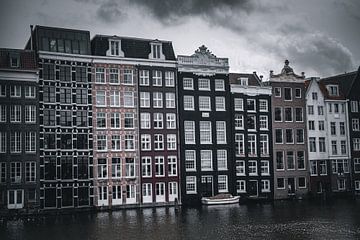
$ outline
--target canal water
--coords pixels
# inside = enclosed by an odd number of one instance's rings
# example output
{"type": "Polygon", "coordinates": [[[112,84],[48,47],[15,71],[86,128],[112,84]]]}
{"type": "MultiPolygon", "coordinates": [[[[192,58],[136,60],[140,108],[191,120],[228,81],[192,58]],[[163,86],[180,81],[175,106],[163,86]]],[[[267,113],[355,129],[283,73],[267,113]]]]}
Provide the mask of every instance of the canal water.
{"type": "Polygon", "coordinates": [[[287,201],[268,204],[235,205],[192,208],[182,208],[177,213],[174,208],[154,208],[95,213],[80,213],[72,215],[56,216],[50,216],[36,220],[21,220],[0,222],[0,240],[15,239],[34,239],[39,240],[43,239],[50,240],[64,239],[68,240],[77,239],[96,239],[113,240],[117,239],[148,240],[169,239],[173,240],[180,239],[202,239],[206,240],[233,239],[295,239],[342,239],[360,239],[360,201],[339,200],[331,203],[292,202],[287,201]]]}

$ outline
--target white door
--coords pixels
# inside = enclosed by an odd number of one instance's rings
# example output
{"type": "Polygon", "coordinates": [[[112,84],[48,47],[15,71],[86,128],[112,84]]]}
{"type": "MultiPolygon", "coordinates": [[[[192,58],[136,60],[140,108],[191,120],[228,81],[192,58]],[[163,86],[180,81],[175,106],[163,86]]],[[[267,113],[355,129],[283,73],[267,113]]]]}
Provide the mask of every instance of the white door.
{"type": "Polygon", "coordinates": [[[108,196],[108,191],[107,186],[99,186],[98,189],[98,206],[107,206],[109,205],[108,196]]]}
{"type": "Polygon", "coordinates": [[[165,202],[165,183],[156,183],[156,202],[165,202]]]}
{"type": "Polygon", "coordinates": [[[112,205],[121,205],[122,203],[122,190],[121,186],[112,186],[112,205]]]}
{"type": "Polygon", "coordinates": [[[169,182],[169,202],[172,202],[176,200],[174,199],[178,199],[178,187],[177,182],[169,182]]]}
{"type": "Polygon", "coordinates": [[[152,184],[150,183],[144,183],[142,187],[143,187],[142,192],[143,199],[143,203],[152,203],[152,184]]]}
{"type": "Polygon", "coordinates": [[[136,202],[136,186],[134,185],[127,185],[126,188],[126,204],[135,204],[136,202]]]}
{"type": "Polygon", "coordinates": [[[23,208],[24,204],[24,197],[23,190],[9,190],[8,193],[8,209],[18,209],[23,208]]]}

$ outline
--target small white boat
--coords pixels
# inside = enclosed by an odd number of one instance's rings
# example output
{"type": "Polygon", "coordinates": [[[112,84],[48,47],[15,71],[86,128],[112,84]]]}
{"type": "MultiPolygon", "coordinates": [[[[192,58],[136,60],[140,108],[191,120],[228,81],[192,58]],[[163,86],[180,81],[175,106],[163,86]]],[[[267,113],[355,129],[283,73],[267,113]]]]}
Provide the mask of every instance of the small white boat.
{"type": "Polygon", "coordinates": [[[202,204],[207,205],[217,205],[228,204],[232,204],[239,203],[239,200],[240,196],[233,196],[230,194],[218,194],[218,195],[211,197],[203,197],[201,200],[202,204]]]}

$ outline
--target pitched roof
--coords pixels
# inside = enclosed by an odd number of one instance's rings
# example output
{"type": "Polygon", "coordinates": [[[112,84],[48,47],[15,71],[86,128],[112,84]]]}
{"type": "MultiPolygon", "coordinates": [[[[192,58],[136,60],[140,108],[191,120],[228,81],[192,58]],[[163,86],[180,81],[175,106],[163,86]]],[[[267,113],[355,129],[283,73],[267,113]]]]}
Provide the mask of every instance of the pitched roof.
{"type": "Polygon", "coordinates": [[[34,51],[28,50],[16,49],[0,48],[0,68],[5,69],[10,69],[31,70],[37,70],[37,63],[35,59],[35,55],[34,51]],[[19,66],[17,67],[11,67],[10,60],[11,62],[11,57],[18,57],[19,59],[19,66]]]}
{"type": "Polygon", "coordinates": [[[251,86],[261,86],[263,85],[260,79],[257,75],[255,71],[254,73],[250,74],[246,73],[229,73],[229,78],[230,84],[240,84],[239,79],[242,78],[248,78],[248,85],[251,86]]]}
{"type": "Polygon", "coordinates": [[[323,92],[325,97],[331,99],[342,99],[346,98],[349,94],[352,86],[358,74],[358,71],[354,71],[352,72],[346,73],[328,77],[326,78],[320,79],[319,84],[320,88],[323,92]],[[338,85],[339,87],[339,96],[329,96],[328,92],[326,88],[327,85],[338,85]]]}

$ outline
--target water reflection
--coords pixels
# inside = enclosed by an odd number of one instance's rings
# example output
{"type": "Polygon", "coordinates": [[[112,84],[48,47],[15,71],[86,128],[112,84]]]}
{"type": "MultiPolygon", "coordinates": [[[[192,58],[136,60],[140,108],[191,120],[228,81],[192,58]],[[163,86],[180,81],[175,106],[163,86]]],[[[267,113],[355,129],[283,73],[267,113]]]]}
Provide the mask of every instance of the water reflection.
{"type": "Polygon", "coordinates": [[[4,222],[0,223],[0,239],[49,239],[53,240],[62,239],[70,240],[75,239],[147,239],[151,240],[164,239],[208,239],[300,239],[360,239],[360,203],[345,201],[339,201],[331,204],[311,204],[307,202],[277,202],[273,204],[266,204],[218,206],[213,206],[197,208],[183,208],[177,213],[174,208],[156,208],[138,209],[99,213],[95,214],[85,213],[61,216],[51,216],[33,221],[27,221],[21,220],[4,222]]]}

